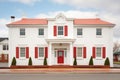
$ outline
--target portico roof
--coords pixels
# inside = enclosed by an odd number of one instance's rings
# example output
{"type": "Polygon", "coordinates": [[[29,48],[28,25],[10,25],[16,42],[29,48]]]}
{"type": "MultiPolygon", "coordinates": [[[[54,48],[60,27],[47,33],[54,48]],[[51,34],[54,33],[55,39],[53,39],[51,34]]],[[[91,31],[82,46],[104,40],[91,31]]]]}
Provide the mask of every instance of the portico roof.
{"type": "Polygon", "coordinates": [[[74,42],[76,40],[74,39],[46,39],[47,42],[60,43],[67,43],[74,42]]]}

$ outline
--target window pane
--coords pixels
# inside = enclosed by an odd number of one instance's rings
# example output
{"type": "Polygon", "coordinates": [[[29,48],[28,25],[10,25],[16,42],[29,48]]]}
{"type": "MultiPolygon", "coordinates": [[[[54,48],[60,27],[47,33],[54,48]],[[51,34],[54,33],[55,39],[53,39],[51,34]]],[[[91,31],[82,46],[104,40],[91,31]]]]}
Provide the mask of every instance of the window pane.
{"type": "Polygon", "coordinates": [[[63,26],[58,26],[58,35],[63,35],[63,26]]]}
{"type": "Polygon", "coordinates": [[[25,35],[25,29],[20,29],[20,35],[25,35]]]}
{"type": "Polygon", "coordinates": [[[77,35],[82,35],[82,29],[77,29],[77,35]]]}
{"type": "Polygon", "coordinates": [[[39,29],[39,35],[44,35],[44,29],[39,29]]]}
{"type": "Polygon", "coordinates": [[[6,45],[3,45],[3,50],[6,50],[6,45]]]}
{"type": "Polygon", "coordinates": [[[102,35],[102,29],[97,29],[96,31],[96,35],[102,35]]]}
{"type": "Polygon", "coordinates": [[[39,57],[44,57],[44,48],[39,48],[39,57]]]}
{"type": "Polygon", "coordinates": [[[7,44],[7,50],[9,50],[9,46],[7,44]]]}
{"type": "Polygon", "coordinates": [[[25,48],[21,47],[23,48],[20,48],[20,57],[25,57],[25,48]]]}
{"type": "Polygon", "coordinates": [[[82,47],[78,47],[80,48],[77,48],[77,57],[82,57],[82,47]]]}
{"type": "Polygon", "coordinates": [[[97,57],[101,57],[101,48],[99,47],[97,47],[96,54],[97,57]]]}

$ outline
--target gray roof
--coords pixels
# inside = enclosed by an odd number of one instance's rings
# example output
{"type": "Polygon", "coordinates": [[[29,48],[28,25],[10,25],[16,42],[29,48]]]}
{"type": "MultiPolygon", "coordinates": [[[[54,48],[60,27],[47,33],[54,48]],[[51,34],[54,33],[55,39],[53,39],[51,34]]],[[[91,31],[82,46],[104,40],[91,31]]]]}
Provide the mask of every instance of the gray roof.
{"type": "Polygon", "coordinates": [[[2,42],[4,40],[8,40],[8,38],[0,38],[0,42],[2,42]]]}

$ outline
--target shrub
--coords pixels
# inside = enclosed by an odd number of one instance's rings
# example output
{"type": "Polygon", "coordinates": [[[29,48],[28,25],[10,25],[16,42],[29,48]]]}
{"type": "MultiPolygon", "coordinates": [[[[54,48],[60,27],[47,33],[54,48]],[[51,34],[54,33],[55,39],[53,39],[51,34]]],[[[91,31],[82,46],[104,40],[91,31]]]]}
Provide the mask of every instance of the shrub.
{"type": "Polygon", "coordinates": [[[47,65],[47,60],[48,59],[44,58],[44,62],[43,65],[47,65]]]}
{"type": "Polygon", "coordinates": [[[104,64],[106,66],[110,66],[110,62],[108,57],[107,57],[104,64]]]}
{"type": "Polygon", "coordinates": [[[89,62],[89,65],[94,65],[93,62],[93,60],[92,55],[89,62]]]}
{"type": "Polygon", "coordinates": [[[30,56],[29,60],[28,65],[32,65],[32,60],[30,56]]]}
{"type": "Polygon", "coordinates": [[[74,60],[73,65],[77,65],[77,61],[75,57],[74,60]]]}
{"type": "Polygon", "coordinates": [[[16,65],[16,59],[17,58],[13,57],[11,65],[14,66],[16,65]]]}

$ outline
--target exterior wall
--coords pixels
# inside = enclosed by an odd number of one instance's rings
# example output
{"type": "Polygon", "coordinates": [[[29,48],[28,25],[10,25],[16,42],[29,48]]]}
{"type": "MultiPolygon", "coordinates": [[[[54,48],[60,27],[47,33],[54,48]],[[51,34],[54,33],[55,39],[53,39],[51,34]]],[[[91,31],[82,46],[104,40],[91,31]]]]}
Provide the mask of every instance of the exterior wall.
{"type": "MultiPolygon", "coordinates": [[[[89,63],[90,58],[92,55],[92,47],[106,47],[106,57],[109,57],[110,63],[111,68],[113,65],[113,46],[112,48],[113,44],[112,46],[113,41],[112,38],[113,40],[112,35],[113,37],[112,28],[107,26],[108,27],[99,27],[95,26],[97,27],[93,27],[87,26],[89,27],[81,27],[79,28],[83,28],[83,36],[79,37],[77,35],[77,28],[79,27],[75,27],[74,30],[74,34],[76,41],[74,42],[74,46],[86,46],[87,50],[87,57],[84,59],[77,59],[78,63],[78,64],[83,65],[88,65],[89,63]],[[97,35],[96,37],[96,28],[102,28],[102,36],[98,37],[97,35]]],[[[93,60],[95,65],[104,65],[104,63],[105,59],[101,58],[96,58],[93,60]]]]}
{"type": "MultiPolygon", "coordinates": [[[[9,28],[9,41],[10,49],[9,54],[10,52],[9,61],[9,65],[10,67],[13,57],[17,56],[16,55],[16,47],[29,47],[29,51],[30,49],[29,53],[29,57],[31,57],[33,62],[34,62],[33,65],[42,65],[43,63],[43,59],[35,59],[35,53],[34,49],[36,46],[40,47],[44,47],[48,46],[44,38],[48,37],[47,36],[47,26],[43,27],[45,28],[45,33],[44,37],[40,36],[42,37],[38,36],[38,29],[42,27],[29,27],[25,28],[26,30],[26,36],[24,37],[20,37],[19,33],[19,29],[21,28],[13,27],[9,28]]],[[[28,65],[28,59],[24,58],[26,59],[19,59],[21,58],[17,59],[17,65],[28,65]]]]}

